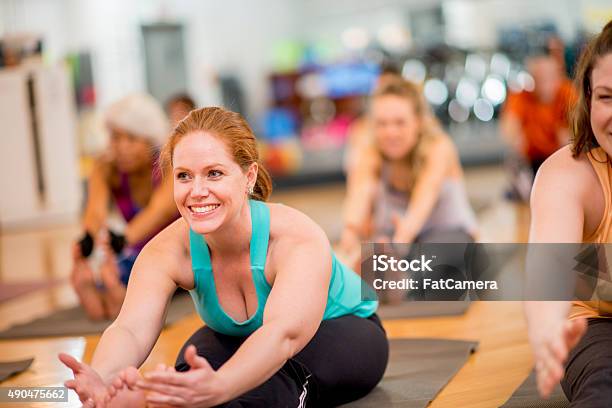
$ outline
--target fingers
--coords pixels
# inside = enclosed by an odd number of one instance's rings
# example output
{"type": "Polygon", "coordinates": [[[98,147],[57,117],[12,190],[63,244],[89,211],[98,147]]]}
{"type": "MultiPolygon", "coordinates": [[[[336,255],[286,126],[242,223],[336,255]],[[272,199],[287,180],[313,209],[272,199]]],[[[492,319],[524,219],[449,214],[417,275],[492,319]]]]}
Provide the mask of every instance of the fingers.
{"type": "Polygon", "coordinates": [[[109,385],[108,384],[107,391],[108,393],[111,398],[115,396],[125,385],[125,384],[121,377],[118,374],[113,380],[109,385]]]}
{"type": "Polygon", "coordinates": [[[564,374],[564,369],[563,365],[568,356],[568,349],[564,339],[560,336],[552,341],[543,344],[538,355],[536,363],[537,382],[539,393],[543,398],[547,398],[562,378],[564,374]]]}
{"type": "Polygon", "coordinates": [[[185,361],[187,362],[192,369],[205,369],[212,370],[212,369],[206,359],[198,355],[196,347],[193,345],[189,345],[186,350],[184,354],[185,361]]]}
{"type": "Polygon", "coordinates": [[[79,362],[73,357],[65,353],[59,353],[58,356],[59,360],[65,365],[72,370],[74,374],[76,374],[83,371],[83,365],[79,362]]]}
{"type": "Polygon", "coordinates": [[[77,385],[77,384],[76,380],[68,380],[64,382],[65,387],[70,389],[75,390],[77,385]]]}
{"type": "Polygon", "coordinates": [[[137,386],[143,390],[173,396],[180,396],[184,395],[185,391],[185,386],[178,386],[164,383],[145,381],[141,380],[137,382],[137,386]]]}
{"type": "Polygon", "coordinates": [[[135,388],[138,381],[142,378],[138,370],[134,367],[128,367],[121,371],[119,375],[120,378],[127,387],[131,390],[135,388]]]}
{"type": "Polygon", "coordinates": [[[149,382],[165,383],[171,385],[180,386],[184,384],[184,379],[185,373],[166,371],[152,371],[144,374],[145,379],[149,382]]]}
{"type": "Polygon", "coordinates": [[[154,392],[150,392],[146,398],[148,403],[152,404],[152,405],[156,404],[164,406],[165,405],[184,405],[185,403],[184,399],[176,396],[172,396],[161,394],[154,392]]]}

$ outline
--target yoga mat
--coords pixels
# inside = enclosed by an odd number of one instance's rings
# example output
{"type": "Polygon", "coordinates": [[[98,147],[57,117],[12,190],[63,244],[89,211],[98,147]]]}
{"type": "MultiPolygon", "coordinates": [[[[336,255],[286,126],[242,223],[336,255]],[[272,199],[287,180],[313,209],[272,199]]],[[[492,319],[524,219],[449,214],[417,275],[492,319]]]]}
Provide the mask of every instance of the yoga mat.
{"type": "Polygon", "coordinates": [[[20,373],[28,369],[32,363],[34,359],[30,358],[31,359],[17,361],[5,362],[0,362],[0,382],[5,380],[12,376],[20,373]]]}
{"type": "Polygon", "coordinates": [[[469,307],[470,301],[407,301],[397,305],[380,305],[377,311],[377,313],[382,320],[389,319],[397,319],[420,318],[443,316],[452,316],[461,315],[465,313],[469,307]]]}
{"type": "Polygon", "coordinates": [[[348,408],[377,408],[382,407],[425,408],[463,365],[471,354],[476,350],[478,343],[470,341],[448,340],[423,338],[425,339],[402,339],[390,340],[390,349],[389,364],[381,383],[366,396],[357,401],[342,406],[348,408]]]}
{"type": "MultiPolygon", "coordinates": [[[[0,332],[0,339],[57,336],[76,336],[101,333],[113,322],[109,320],[95,322],[89,320],[82,308],[78,307],[61,310],[50,315],[39,318],[32,321],[14,326],[0,332]]],[[[173,298],[168,309],[165,325],[169,325],[177,321],[195,311],[192,299],[186,292],[173,296],[173,298]]]]}
{"type": "Polygon", "coordinates": [[[61,280],[54,280],[50,281],[27,282],[19,283],[0,283],[0,302],[2,302],[33,292],[37,290],[44,289],[51,287],[59,283],[61,280]]]}
{"type": "Polygon", "coordinates": [[[540,398],[537,389],[535,372],[533,370],[528,377],[513,394],[507,402],[501,408],[565,408],[569,407],[569,403],[560,385],[556,386],[550,396],[547,400],[540,398]]]}

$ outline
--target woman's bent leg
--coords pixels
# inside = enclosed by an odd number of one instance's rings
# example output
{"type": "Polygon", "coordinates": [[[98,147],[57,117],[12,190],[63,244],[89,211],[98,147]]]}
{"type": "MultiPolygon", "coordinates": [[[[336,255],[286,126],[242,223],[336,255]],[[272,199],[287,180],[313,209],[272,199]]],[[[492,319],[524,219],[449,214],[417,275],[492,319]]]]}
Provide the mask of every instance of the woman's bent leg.
{"type": "MultiPolygon", "coordinates": [[[[300,397],[303,392],[302,383],[297,380],[296,369],[296,363],[290,361],[270,378],[262,384],[237,398],[219,406],[226,408],[251,407],[255,408],[274,407],[300,407],[300,397]]],[[[175,366],[177,371],[188,371],[190,367],[184,360],[184,351],[188,345],[195,344],[198,354],[208,360],[213,369],[217,370],[232,356],[246,339],[246,337],[237,337],[220,334],[207,327],[203,327],[194,333],[181,349],[177,358],[175,366]]]]}
{"type": "Polygon", "coordinates": [[[589,319],[587,331],[581,340],[570,353],[566,366],[566,372],[561,384],[565,394],[571,402],[570,407],[587,407],[592,408],[609,407],[612,394],[612,320],[601,318],[589,319]]]}
{"type": "Polygon", "coordinates": [[[324,320],[321,324],[316,334],[303,350],[292,359],[300,363],[311,376],[308,389],[307,406],[318,407],[330,407],[353,401],[366,395],[380,382],[387,366],[389,349],[388,341],[377,314],[367,318],[362,318],[352,315],[347,315],[336,319],[324,320]]]}

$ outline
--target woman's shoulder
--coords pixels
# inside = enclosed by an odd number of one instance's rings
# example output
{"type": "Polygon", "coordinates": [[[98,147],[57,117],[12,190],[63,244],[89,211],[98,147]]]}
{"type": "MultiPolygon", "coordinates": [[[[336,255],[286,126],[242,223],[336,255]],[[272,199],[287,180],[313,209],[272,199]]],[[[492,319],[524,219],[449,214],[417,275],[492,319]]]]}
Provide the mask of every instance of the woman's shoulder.
{"type": "Polygon", "coordinates": [[[449,164],[457,162],[457,164],[459,159],[458,152],[454,143],[449,135],[442,131],[431,134],[427,139],[423,148],[426,153],[427,160],[433,160],[436,165],[442,162],[449,164]]]}
{"type": "Polygon", "coordinates": [[[534,190],[552,187],[559,187],[560,191],[567,191],[568,189],[577,193],[577,199],[581,192],[587,194],[592,188],[598,184],[598,178],[588,158],[586,153],[581,153],[575,158],[569,145],[561,148],[544,161],[535,178],[534,185],[534,190]]]}
{"type": "Polygon", "coordinates": [[[301,241],[311,239],[321,239],[321,237],[326,237],[320,226],[304,213],[296,209],[280,203],[266,203],[270,210],[270,235],[272,239],[291,240],[297,240],[301,241]]]}
{"type": "Polygon", "coordinates": [[[576,180],[587,181],[595,175],[593,168],[587,156],[587,153],[580,153],[578,156],[574,157],[570,145],[566,145],[558,150],[546,159],[538,172],[538,176],[541,174],[549,176],[552,175],[565,177],[569,180],[576,180]]]}
{"type": "Polygon", "coordinates": [[[150,240],[146,246],[155,248],[161,250],[170,250],[175,249],[179,253],[183,253],[187,254],[189,251],[189,231],[190,231],[188,223],[181,217],[179,218],[167,226],[150,240]]]}

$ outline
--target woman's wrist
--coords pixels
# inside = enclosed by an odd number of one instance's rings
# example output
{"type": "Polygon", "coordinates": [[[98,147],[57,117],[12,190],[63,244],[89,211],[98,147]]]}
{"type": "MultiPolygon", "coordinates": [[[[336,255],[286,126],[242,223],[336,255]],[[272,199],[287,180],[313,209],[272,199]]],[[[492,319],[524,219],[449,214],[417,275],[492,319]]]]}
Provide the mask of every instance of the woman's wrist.
{"type": "Polygon", "coordinates": [[[214,406],[227,402],[231,399],[240,396],[235,394],[235,389],[231,385],[231,380],[227,376],[225,370],[217,370],[215,373],[214,390],[214,396],[210,403],[214,406]]]}

